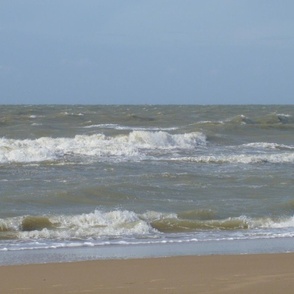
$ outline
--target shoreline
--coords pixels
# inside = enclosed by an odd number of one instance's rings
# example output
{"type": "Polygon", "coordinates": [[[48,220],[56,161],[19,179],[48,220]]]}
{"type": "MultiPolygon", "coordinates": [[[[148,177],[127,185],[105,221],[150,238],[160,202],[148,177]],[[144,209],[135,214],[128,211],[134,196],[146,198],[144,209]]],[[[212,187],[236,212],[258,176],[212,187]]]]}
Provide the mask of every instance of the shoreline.
{"type": "Polygon", "coordinates": [[[84,246],[57,248],[26,249],[22,250],[0,250],[0,266],[11,265],[32,264],[72,262],[104,260],[119,259],[130,259],[153,258],[167,257],[190,256],[228,255],[260,254],[287,253],[293,252],[294,244],[294,238],[285,237],[281,238],[253,239],[208,241],[182,242],[178,242],[153,244],[132,244],[126,245],[120,244],[104,246],[84,246]]]}
{"type": "Polygon", "coordinates": [[[56,293],[80,293],[84,292],[91,293],[233,293],[279,293],[288,294],[292,293],[294,285],[294,253],[276,253],[270,254],[226,255],[190,256],[163,257],[135,259],[115,259],[88,261],[19,265],[0,266],[0,275],[1,279],[0,288],[0,293],[43,293],[47,294],[56,293]]]}

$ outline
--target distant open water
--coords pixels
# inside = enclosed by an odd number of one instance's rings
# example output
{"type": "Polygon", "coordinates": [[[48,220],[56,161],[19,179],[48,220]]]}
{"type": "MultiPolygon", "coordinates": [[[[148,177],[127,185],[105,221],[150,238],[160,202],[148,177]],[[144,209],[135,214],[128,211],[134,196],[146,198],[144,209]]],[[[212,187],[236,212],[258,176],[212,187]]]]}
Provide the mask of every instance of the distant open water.
{"type": "Polygon", "coordinates": [[[288,106],[0,106],[0,265],[2,252],[66,248],[108,248],[115,245],[132,246],[137,245],[183,243],[192,245],[198,242],[214,242],[236,240],[293,238],[294,232],[294,105],[288,106]]]}

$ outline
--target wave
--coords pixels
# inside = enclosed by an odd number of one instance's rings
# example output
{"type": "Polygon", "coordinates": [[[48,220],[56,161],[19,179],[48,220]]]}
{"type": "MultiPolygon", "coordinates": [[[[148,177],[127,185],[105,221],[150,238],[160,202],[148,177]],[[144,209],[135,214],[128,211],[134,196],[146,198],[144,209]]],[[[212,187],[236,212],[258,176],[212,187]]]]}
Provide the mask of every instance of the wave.
{"type": "MultiPolygon", "coordinates": [[[[200,121],[196,123],[195,124],[198,125],[204,125],[208,126],[212,125],[210,126],[219,125],[223,125],[224,123],[224,121],[223,121],[219,120],[221,121],[200,121]]],[[[190,124],[193,126],[194,124],[190,124]]]]}
{"type": "Polygon", "coordinates": [[[139,218],[139,215],[130,211],[121,211],[119,210],[107,212],[96,210],[92,213],[68,216],[67,215],[53,216],[26,216],[4,219],[0,220],[0,234],[5,237],[10,236],[14,239],[28,240],[29,239],[63,239],[67,240],[74,239],[97,238],[105,236],[115,237],[125,235],[142,235],[149,234],[153,229],[147,222],[139,218]]]}
{"type": "Polygon", "coordinates": [[[89,129],[95,128],[100,129],[113,129],[117,130],[136,131],[173,131],[178,129],[178,127],[167,127],[169,128],[161,127],[139,127],[125,126],[117,124],[97,124],[93,125],[89,125],[82,128],[89,129]]]}
{"type": "Polygon", "coordinates": [[[222,125],[252,125],[265,127],[268,126],[273,126],[273,127],[282,125],[286,126],[287,125],[292,125],[294,122],[294,118],[293,116],[289,114],[279,113],[271,113],[266,115],[257,117],[252,117],[252,118],[242,114],[236,115],[232,117],[226,119],[214,121],[209,120],[205,120],[197,122],[196,124],[209,126],[209,125],[213,126],[222,125]]]}
{"type": "Polygon", "coordinates": [[[266,115],[254,118],[251,118],[246,116],[242,114],[236,116],[225,121],[228,123],[239,124],[250,124],[261,125],[265,126],[268,125],[268,126],[292,124],[294,122],[293,117],[293,116],[289,114],[277,113],[271,113],[266,115]]]}
{"type": "Polygon", "coordinates": [[[242,114],[241,114],[227,120],[226,121],[227,123],[232,124],[254,124],[254,121],[248,117],[242,114]]]}
{"type": "Polygon", "coordinates": [[[4,138],[0,139],[0,163],[59,163],[66,164],[74,162],[82,162],[86,159],[93,161],[100,161],[111,160],[120,161],[131,160],[138,161],[153,158],[175,161],[181,161],[201,163],[230,163],[234,164],[239,163],[243,164],[260,163],[294,163],[294,146],[282,144],[262,142],[249,143],[236,146],[228,146],[220,154],[218,149],[212,150],[207,156],[204,152],[198,153],[199,150],[207,147],[207,141],[206,137],[203,133],[197,132],[178,134],[174,134],[164,131],[132,131],[127,134],[123,134],[114,136],[107,136],[103,134],[87,135],[77,135],[73,138],[60,138],[44,137],[36,139],[27,139],[23,140],[9,139],[4,138]],[[182,156],[185,154],[191,155],[191,151],[193,156],[182,156]]]}
{"type": "Polygon", "coordinates": [[[270,163],[276,164],[283,163],[294,163],[294,153],[281,153],[279,154],[250,154],[228,155],[216,155],[185,157],[176,157],[169,159],[175,161],[182,161],[199,163],[216,164],[247,164],[270,163]]]}
{"type": "Polygon", "coordinates": [[[243,220],[235,218],[229,218],[231,219],[221,220],[199,221],[176,219],[169,219],[159,220],[152,223],[153,227],[162,232],[168,233],[185,232],[190,232],[200,230],[228,230],[247,229],[249,228],[247,223],[243,220]]]}
{"type": "Polygon", "coordinates": [[[97,124],[93,125],[89,125],[82,127],[86,129],[89,128],[98,128],[105,129],[103,128],[115,129],[120,126],[117,124],[97,124]]]}
{"type": "Polygon", "coordinates": [[[190,211],[186,219],[183,214],[169,213],[165,213],[150,211],[140,214],[126,210],[116,210],[107,212],[99,210],[93,211],[95,212],[75,215],[23,216],[0,219],[0,239],[34,240],[38,239],[65,240],[97,240],[101,238],[116,238],[129,236],[141,238],[151,236],[158,236],[158,234],[194,232],[213,231],[238,231],[262,229],[285,229],[294,228],[294,217],[268,218],[270,217],[258,218],[252,218],[244,216],[221,219],[212,218],[204,219],[199,218],[199,214],[195,212],[195,218],[191,217],[190,211]]]}
{"type": "Polygon", "coordinates": [[[253,143],[243,144],[242,147],[247,147],[261,149],[270,149],[287,150],[294,150],[294,146],[287,145],[283,144],[272,143],[264,142],[255,142],[253,143]]]}
{"type": "Polygon", "coordinates": [[[251,230],[284,229],[294,229],[294,216],[289,217],[271,218],[270,217],[252,218],[246,216],[234,217],[229,217],[225,219],[209,219],[205,220],[197,219],[191,219],[181,218],[177,217],[163,218],[156,220],[152,222],[152,227],[163,233],[177,233],[188,232],[223,231],[247,231],[251,230]]]}
{"type": "Polygon", "coordinates": [[[257,119],[257,122],[261,124],[267,125],[284,124],[291,124],[294,122],[293,117],[293,116],[289,114],[285,114],[281,113],[280,114],[276,113],[271,113],[269,114],[264,116],[257,119]]]}
{"type": "Polygon", "coordinates": [[[4,138],[0,139],[0,163],[9,163],[13,162],[18,163],[51,161],[69,161],[80,156],[88,156],[95,157],[99,159],[114,157],[121,160],[126,159],[139,159],[145,156],[151,151],[158,150],[193,149],[200,145],[206,145],[206,138],[204,134],[196,132],[181,134],[172,134],[162,131],[133,131],[126,135],[118,135],[113,137],[102,134],[90,135],[77,135],[73,138],[58,138],[44,137],[37,139],[27,139],[23,140],[9,139],[4,138]]]}
{"type": "Polygon", "coordinates": [[[80,112],[78,113],[71,112],[65,111],[63,112],[61,112],[56,115],[58,116],[62,116],[60,117],[66,116],[64,117],[71,116],[84,116],[84,114],[80,112]]]}

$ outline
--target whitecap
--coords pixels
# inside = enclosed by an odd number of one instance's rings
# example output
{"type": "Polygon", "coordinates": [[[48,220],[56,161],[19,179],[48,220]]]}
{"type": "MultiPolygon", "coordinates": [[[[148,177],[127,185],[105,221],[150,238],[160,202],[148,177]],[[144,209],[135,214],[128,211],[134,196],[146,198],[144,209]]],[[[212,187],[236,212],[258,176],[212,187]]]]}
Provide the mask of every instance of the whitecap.
{"type": "Polygon", "coordinates": [[[118,160],[137,160],[148,156],[149,152],[157,150],[190,149],[194,149],[198,146],[202,146],[206,144],[206,138],[204,134],[196,132],[192,133],[176,134],[172,134],[162,131],[133,131],[126,135],[108,136],[103,134],[87,135],[77,135],[73,138],[58,138],[44,137],[36,139],[28,139],[22,140],[8,139],[4,138],[0,139],[0,163],[26,163],[52,161],[54,162],[78,160],[82,157],[90,157],[94,160],[107,160],[110,158],[115,158],[118,160]]]}

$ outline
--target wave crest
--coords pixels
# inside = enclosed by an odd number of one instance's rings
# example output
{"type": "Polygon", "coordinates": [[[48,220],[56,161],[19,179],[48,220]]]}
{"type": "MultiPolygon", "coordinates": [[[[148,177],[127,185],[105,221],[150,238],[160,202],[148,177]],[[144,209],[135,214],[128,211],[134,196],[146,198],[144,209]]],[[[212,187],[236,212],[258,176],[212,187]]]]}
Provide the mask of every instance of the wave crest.
{"type": "Polygon", "coordinates": [[[18,239],[23,240],[40,239],[63,240],[90,239],[97,240],[101,238],[134,237],[155,236],[159,234],[189,232],[218,231],[235,231],[257,229],[282,229],[294,227],[294,217],[272,218],[267,217],[253,218],[244,216],[236,217],[230,217],[223,219],[217,219],[210,210],[203,210],[183,212],[178,214],[174,213],[165,213],[153,211],[148,211],[142,214],[139,214],[132,211],[124,210],[105,211],[95,210],[94,212],[75,215],[35,216],[23,216],[4,219],[0,219],[0,239],[18,239]]]}
{"type": "Polygon", "coordinates": [[[77,159],[78,156],[88,156],[95,157],[99,159],[106,159],[110,157],[115,157],[121,159],[137,159],[143,156],[148,156],[148,153],[155,150],[192,149],[200,145],[206,145],[206,138],[204,134],[196,132],[181,134],[172,134],[162,131],[133,131],[126,135],[106,136],[104,134],[86,135],[77,135],[73,138],[58,138],[44,137],[33,140],[17,140],[4,138],[0,139],[0,163],[7,163],[14,162],[18,163],[31,162],[58,161],[62,160],[67,161],[72,159],[77,159]]]}

